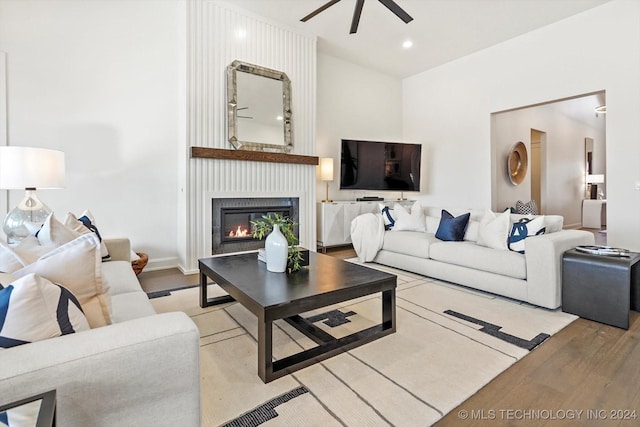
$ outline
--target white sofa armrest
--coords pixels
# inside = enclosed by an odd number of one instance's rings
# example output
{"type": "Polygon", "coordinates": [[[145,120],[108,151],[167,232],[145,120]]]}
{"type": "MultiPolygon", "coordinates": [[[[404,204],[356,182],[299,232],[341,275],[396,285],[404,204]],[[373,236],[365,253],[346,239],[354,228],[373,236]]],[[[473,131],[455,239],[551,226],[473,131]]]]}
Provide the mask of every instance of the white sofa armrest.
{"type": "Polygon", "coordinates": [[[181,311],[146,317],[74,334],[23,345],[0,351],[0,406],[53,389],[57,391],[57,424],[63,426],[138,426],[165,425],[200,426],[199,343],[198,329],[190,318],[181,311]]]}
{"type": "Polygon", "coordinates": [[[104,238],[103,241],[106,246],[110,256],[110,260],[117,261],[131,261],[131,251],[130,240],[127,238],[104,238]]]}
{"type": "Polygon", "coordinates": [[[580,245],[594,245],[593,233],[580,230],[562,230],[557,232],[530,237],[525,240],[525,254],[527,273],[528,302],[547,308],[554,309],[561,306],[562,258],[565,251],[580,245]]]}

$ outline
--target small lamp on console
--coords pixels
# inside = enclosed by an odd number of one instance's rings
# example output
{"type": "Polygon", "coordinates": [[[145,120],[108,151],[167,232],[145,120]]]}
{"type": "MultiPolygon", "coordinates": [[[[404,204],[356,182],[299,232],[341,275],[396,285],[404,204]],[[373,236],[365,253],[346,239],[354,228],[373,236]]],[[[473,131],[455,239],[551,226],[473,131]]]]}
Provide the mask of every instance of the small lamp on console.
{"type": "Polygon", "coordinates": [[[334,169],[333,158],[321,158],[319,166],[320,166],[320,177],[321,181],[326,181],[326,195],[325,200],[322,200],[322,203],[331,202],[328,195],[329,182],[333,181],[334,177],[334,169]]]}
{"type": "Polygon", "coordinates": [[[0,189],[25,189],[25,198],[12,210],[6,216],[3,225],[3,230],[7,236],[7,243],[17,243],[29,235],[28,224],[38,228],[52,211],[45,204],[40,201],[36,195],[36,189],[53,189],[64,188],[65,182],[65,156],[63,152],[56,150],[29,147],[3,146],[0,150],[0,189]]]}

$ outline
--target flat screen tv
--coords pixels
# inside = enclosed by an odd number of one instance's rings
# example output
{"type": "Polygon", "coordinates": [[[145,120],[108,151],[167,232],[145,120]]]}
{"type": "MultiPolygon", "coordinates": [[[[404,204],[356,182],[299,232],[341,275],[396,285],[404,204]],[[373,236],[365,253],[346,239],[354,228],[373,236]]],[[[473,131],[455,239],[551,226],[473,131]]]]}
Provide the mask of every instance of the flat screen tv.
{"type": "Polygon", "coordinates": [[[340,189],[349,190],[378,190],[401,191],[420,191],[421,145],[417,144],[389,142],[383,142],[342,139],[341,152],[340,189]]]}

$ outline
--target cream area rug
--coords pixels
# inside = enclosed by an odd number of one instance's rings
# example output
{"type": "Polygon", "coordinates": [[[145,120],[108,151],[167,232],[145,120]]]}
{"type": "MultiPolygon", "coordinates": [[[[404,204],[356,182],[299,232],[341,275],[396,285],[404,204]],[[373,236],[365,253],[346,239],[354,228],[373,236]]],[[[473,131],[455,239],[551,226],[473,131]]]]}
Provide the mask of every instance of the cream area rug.
{"type": "MultiPolygon", "coordinates": [[[[201,417],[203,426],[427,426],[433,424],[510,366],[577,318],[558,310],[547,310],[418,275],[369,263],[369,267],[380,269],[397,275],[397,332],[266,384],[257,376],[257,318],[236,302],[204,309],[198,307],[199,288],[185,289],[151,300],[158,312],[183,311],[190,315],[201,332],[201,417]]],[[[336,338],[381,322],[381,295],[373,295],[303,314],[336,338]]],[[[279,359],[314,346],[314,342],[283,321],[276,321],[273,328],[274,358],[279,359]]],[[[209,296],[225,294],[217,285],[209,285],[209,296]]]]}

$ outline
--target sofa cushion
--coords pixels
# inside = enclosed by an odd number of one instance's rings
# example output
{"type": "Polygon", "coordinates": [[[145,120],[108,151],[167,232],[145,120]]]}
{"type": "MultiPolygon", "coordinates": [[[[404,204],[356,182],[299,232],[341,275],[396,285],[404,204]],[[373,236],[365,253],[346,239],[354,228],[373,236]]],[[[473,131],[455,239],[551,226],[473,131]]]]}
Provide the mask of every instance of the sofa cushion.
{"type": "Polygon", "coordinates": [[[462,215],[455,217],[446,210],[442,210],[441,220],[435,235],[438,239],[446,241],[462,241],[470,218],[470,213],[466,213],[462,215]]]}
{"type": "Polygon", "coordinates": [[[526,279],[526,263],[524,255],[515,252],[498,250],[486,247],[470,242],[438,242],[430,245],[429,250],[429,255],[431,259],[447,263],[507,276],[519,279],[526,279]]]}
{"type": "Polygon", "coordinates": [[[137,318],[155,315],[156,313],[146,293],[142,291],[132,292],[112,296],[112,305],[113,309],[112,314],[112,324],[120,323],[137,318]]]}
{"type": "Polygon", "coordinates": [[[12,273],[20,278],[30,273],[34,273],[46,278],[55,283],[59,283],[69,289],[78,299],[92,328],[110,324],[110,304],[107,284],[102,282],[101,267],[102,262],[98,241],[94,233],[82,235],[44,255],[35,262],[12,273]]]}
{"type": "Polygon", "coordinates": [[[400,204],[396,203],[394,207],[394,212],[396,217],[394,225],[392,229],[394,231],[413,231],[426,232],[426,221],[420,202],[416,201],[411,208],[411,214],[400,204]]]}
{"type": "Polygon", "coordinates": [[[429,248],[432,243],[440,241],[432,234],[407,231],[398,231],[394,232],[386,232],[384,235],[382,250],[404,254],[422,258],[429,258],[429,248]]]}
{"type": "Polygon", "coordinates": [[[142,291],[141,286],[133,270],[130,262],[124,261],[108,261],[102,263],[101,267],[102,271],[102,277],[105,284],[109,289],[109,293],[112,297],[116,295],[133,292],[142,291]]]}
{"type": "Polygon", "coordinates": [[[65,288],[35,274],[29,274],[16,280],[0,291],[0,348],[8,348],[23,344],[42,340],[89,329],[89,326],[78,301],[72,293],[65,288]]]}

